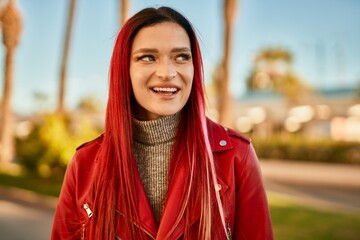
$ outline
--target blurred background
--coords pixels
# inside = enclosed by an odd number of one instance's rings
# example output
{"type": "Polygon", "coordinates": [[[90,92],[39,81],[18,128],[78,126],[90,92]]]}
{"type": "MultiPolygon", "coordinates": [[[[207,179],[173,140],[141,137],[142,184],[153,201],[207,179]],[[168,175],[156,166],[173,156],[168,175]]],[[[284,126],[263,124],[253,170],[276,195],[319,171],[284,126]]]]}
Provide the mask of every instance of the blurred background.
{"type": "Polygon", "coordinates": [[[3,45],[0,49],[1,96],[0,115],[0,230],[2,239],[49,239],[56,200],[60,190],[64,172],[77,146],[101,134],[103,128],[108,85],[108,68],[115,39],[123,21],[144,7],[170,6],[181,12],[191,21],[199,36],[203,56],[207,102],[207,114],[210,118],[251,137],[260,160],[269,201],[276,239],[359,239],[360,231],[360,0],[344,0],[291,1],[285,0],[210,0],[206,1],[100,0],[78,1],[74,0],[54,1],[2,0],[0,4],[0,27],[3,45]]]}

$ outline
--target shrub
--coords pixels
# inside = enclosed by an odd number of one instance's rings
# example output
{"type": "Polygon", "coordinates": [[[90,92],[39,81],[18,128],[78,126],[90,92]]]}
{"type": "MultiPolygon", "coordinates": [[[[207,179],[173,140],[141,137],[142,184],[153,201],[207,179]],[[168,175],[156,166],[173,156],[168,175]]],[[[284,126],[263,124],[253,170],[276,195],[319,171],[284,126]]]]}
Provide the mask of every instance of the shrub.
{"type": "Polygon", "coordinates": [[[33,127],[29,135],[25,138],[18,138],[16,141],[16,154],[17,160],[20,164],[24,165],[26,169],[33,173],[37,173],[43,176],[46,176],[62,174],[75,151],[75,148],[84,142],[88,141],[100,134],[101,130],[93,125],[88,118],[84,117],[74,120],[69,117],[55,114],[47,114],[41,117],[40,121],[33,123],[33,127]]]}
{"type": "Polygon", "coordinates": [[[310,139],[300,136],[274,136],[267,139],[253,139],[253,143],[259,158],[270,158],[290,160],[294,160],[318,162],[341,163],[345,163],[360,164],[360,144],[355,142],[345,142],[333,141],[329,139],[318,140],[310,139]]]}

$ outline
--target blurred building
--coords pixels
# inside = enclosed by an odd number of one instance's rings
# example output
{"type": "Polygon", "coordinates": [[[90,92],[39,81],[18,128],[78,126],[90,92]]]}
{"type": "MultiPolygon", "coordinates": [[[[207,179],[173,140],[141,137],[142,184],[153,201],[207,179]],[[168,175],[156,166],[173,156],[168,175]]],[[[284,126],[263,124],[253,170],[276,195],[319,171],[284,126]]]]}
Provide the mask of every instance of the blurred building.
{"type": "MultiPolygon", "coordinates": [[[[237,130],[244,133],[250,133],[259,137],[266,137],[276,133],[300,133],[312,138],[330,138],[334,140],[347,141],[356,141],[360,142],[360,98],[355,88],[344,88],[340,89],[332,89],[320,90],[310,96],[302,98],[295,103],[288,100],[282,95],[270,90],[250,91],[234,101],[233,106],[233,127],[237,130]]],[[[210,115],[216,120],[216,110],[209,110],[210,115]]]]}

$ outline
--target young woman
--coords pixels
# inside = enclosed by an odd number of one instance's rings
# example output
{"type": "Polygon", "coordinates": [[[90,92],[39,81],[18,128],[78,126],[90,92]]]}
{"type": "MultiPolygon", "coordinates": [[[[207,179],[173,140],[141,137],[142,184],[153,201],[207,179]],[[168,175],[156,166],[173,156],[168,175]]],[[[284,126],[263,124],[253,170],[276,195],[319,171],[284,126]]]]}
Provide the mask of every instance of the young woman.
{"type": "Polygon", "coordinates": [[[198,42],[193,29],[188,20],[171,8],[162,7],[157,9],[151,8],[144,9],[128,20],[118,35],[111,60],[109,96],[106,115],[105,132],[102,136],[79,147],[67,170],[55,215],[52,234],[52,239],[226,239],[273,239],[268,207],[257,157],[248,137],[216,124],[205,117],[202,61],[198,42]]]}

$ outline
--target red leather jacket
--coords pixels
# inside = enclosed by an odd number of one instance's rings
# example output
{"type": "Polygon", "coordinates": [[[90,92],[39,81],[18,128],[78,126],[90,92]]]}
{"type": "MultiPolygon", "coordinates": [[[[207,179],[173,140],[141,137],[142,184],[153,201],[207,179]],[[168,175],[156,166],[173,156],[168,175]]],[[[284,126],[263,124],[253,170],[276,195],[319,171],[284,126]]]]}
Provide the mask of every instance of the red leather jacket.
{"type": "MultiPolygon", "coordinates": [[[[208,120],[209,137],[214,157],[219,185],[218,189],[223,203],[228,239],[255,240],[269,240],[273,239],[272,227],[268,207],[266,195],[264,189],[258,160],[249,138],[224,127],[208,120]]],[[[102,141],[102,136],[92,141],[79,147],[74,157],[68,166],[63,185],[56,210],[52,232],[52,240],[74,239],[75,236],[90,238],[92,237],[86,236],[86,226],[92,219],[92,199],[89,193],[90,185],[93,172],[96,167],[95,157],[102,141]]],[[[135,224],[145,232],[149,239],[159,239],[163,240],[171,229],[176,219],[180,204],[179,189],[184,189],[182,180],[188,171],[185,167],[176,172],[178,177],[175,184],[176,188],[169,189],[168,197],[160,225],[156,226],[154,218],[144,190],[141,183],[141,179],[139,175],[137,177],[140,188],[138,193],[140,210],[140,222],[135,224]]],[[[199,209],[194,209],[192,219],[193,225],[190,230],[191,239],[197,239],[197,233],[196,228],[200,213],[199,209]]],[[[184,232],[183,221],[172,231],[169,239],[181,239],[184,232]]],[[[118,239],[128,239],[121,230],[122,223],[118,222],[118,239]]],[[[214,224],[214,232],[221,232],[222,225],[219,219],[219,224],[214,224]]],[[[213,239],[225,239],[224,235],[218,237],[214,234],[213,239]]]]}

